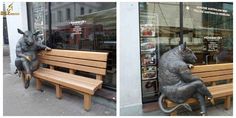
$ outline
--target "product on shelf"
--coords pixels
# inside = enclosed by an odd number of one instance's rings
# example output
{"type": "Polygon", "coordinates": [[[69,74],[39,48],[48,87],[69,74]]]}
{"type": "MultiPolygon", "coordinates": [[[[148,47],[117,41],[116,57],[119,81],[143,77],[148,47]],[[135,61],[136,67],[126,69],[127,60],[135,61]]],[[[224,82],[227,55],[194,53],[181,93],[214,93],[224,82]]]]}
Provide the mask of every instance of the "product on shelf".
{"type": "Polygon", "coordinates": [[[152,24],[143,24],[145,25],[141,25],[141,36],[155,36],[155,26],[152,24]]]}
{"type": "Polygon", "coordinates": [[[147,53],[141,54],[141,61],[143,66],[151,65],[155,65],[156,63],[156,53],[154,52],[150,53],[147,53]]]}
{"type": "Polygon", "coordinates": [[[157,74],[156,67],[154,66],[145,66],[147,67],[142,67],[142,76],[143,80],[148,79],[153,79],[157,78],[157,74]]]}

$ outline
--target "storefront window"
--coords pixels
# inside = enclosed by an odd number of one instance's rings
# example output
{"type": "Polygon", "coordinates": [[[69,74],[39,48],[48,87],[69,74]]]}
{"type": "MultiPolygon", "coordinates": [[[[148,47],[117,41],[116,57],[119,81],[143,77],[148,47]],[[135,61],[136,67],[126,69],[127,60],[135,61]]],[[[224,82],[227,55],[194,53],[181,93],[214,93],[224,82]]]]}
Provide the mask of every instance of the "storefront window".
{"type": "Polygon", "coordinates": [[[173,2],[169,3],[164,2],[160,3],[156,2],[156,3],[139,3],[140,29],[140,44],[141,72],[142,76],[141,80],[142,84],[142,102],[145,103],[155,101],[157,101],[159,92],[158,87],[158,60],[163,53],[173,48],[178,45],[182,42],[186,42],[189,48],[191,48],[198,58],[197,65],[202,64],[233,63],[233,3],[213,2],[196,2],[190,3],[190,2],[181,4],[173,2]],[[183,22],[183,27],[179,25],[183,22]]]}
{"type": "MultiPolygon", "coordinates": [[[[45,28],[44,35],[48,37],[46,39],[47,41],[47,45],[53,48],[62,49],[77,50],[90,51],[109,52],[108,58],[107,73],[104,79],[104,87],[110,88],[114,90],[116,89],[116,3],[100,2],[102,3],[96,2],[67,2],[69,3],[63,2],[53,2],[51,3],[32,3],[32,8],[35,8],[34,4],[38,5],[39,4],[43,4],[44,6],[42,10],[45,15],[40,15],[43,16],[47,15],[49,19],[43,18],[46,22],[42,22],[45,28]]],[[[32,17],[35,18],[35,16],[32,17]]]]}
{"type": "Polygon", "coordinates": [[[142,99],[143,103],[145,103],[158,100],[159,89],[158,84],[158,76],[157,78],[158,73],[157,69],[158,65],[158,60],[159,58],[163,53],[179,44],[180,39],[179,36],[179,3],[173,3],[141,3],[139,4],[140,22],[140,43],[141,49],[140,56],[141,60],[142,86],[142,94],[143,98],[142,99]]]}
{"type": "Polygon", "coordinates": [[[231,3],[213,3],[203,2],[197,3],[199,2],[196,2],[192,3],[184,3],[183,12],[184,34],[183,32],[184,41],[188,43],[186,44],[193,50],[196,55],[198,59],[198,63],[196,64],[215,64],[220,63],[233,62],[233,4],[231,3]]]}
{"type": "Polygon", "coordinates": [[[29,21],[29,29],[33,31],[40,31],[41,34],[39,34],[40,40],[43,41],[48,38],[48,35],[42,35],[44,34],[48,34],[46,33],[48,29],[47,28],[48,15],[45,13],[45,9],[47,4],[42,2],[38,2],[36,3],[27,3],[29,17],[27,18],[29,18],[28,23],[29,21]]]}

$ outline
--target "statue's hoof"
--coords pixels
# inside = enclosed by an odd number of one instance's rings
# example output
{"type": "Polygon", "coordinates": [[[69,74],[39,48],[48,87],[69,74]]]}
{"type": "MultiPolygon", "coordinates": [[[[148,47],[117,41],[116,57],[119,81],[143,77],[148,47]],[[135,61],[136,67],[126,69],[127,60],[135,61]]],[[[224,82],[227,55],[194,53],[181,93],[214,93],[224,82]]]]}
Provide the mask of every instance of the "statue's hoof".
{"type": "Polygon", "coordinates": [[[14,73],[15,74],[19,73],[18,72],[17,68],[14,73]]]}
{"type": "Polygon", "coordinates": [[[26,74],[26,80],[31,80],[32,77],[31,74],[26,74]]]}
{"type": "Polygon", "coordinates": [[[25,80],[25,86],[24,86],[26,90],[28,88],[30,84],[30,80],[25,80]]]}
{"type": "Polygon", "coordinates": [[[195,67],[191,64],[189,64],[188,67],[190,69],[195,67]]]}
{"type": "Polygon", "coordinates": [[[21,77],[22,73],[23,72],[19,71],[17,72],[19,77],[21,77]]]}

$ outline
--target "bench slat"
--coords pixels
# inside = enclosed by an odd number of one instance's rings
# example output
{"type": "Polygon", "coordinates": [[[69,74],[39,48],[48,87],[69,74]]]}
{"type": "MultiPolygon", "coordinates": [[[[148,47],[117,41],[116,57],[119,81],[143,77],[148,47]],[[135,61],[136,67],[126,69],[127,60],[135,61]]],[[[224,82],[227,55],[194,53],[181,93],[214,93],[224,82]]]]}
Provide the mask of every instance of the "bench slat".
{"type": "Polygon", "coordinates": [[[205,82],[212,82],[222,80],[228,80],[233,79],[233,75],[231,74],[229,75],[223,75],[219,76],[207,77],[201,78],[201,80],[203,80],[205,82]]]}
{"type": "Polygon", "coordinates": [[[92,67],[79,65],[66,63],[53,61],[47,60],[40,60],[41,63],[47,64],[55,66],[63,67],[72,69],[79,70],[92,73],[104,75],[106,74],[106,69],[92,67]]]}
{"type": "Polygon", "coordinates": [[[233,71],[234,70],[224,70],[220,71],[217,71],[209,72],[195,73],[193,75],[203,78],[208,77],[214,76],[227,75],[232,75],[233,71]]]}
{"type": "MultiPolygon", "coordinates": [[[[190,71],[196,76],[201,77],[201,79],[205,82],[214,82],[214,83],[220,80],[232,80],[233,78],[233,64],[231,63],[225,63],[223,64],[218,64],[204,65],[194,66],[194,68],[190,71]]],[[[223,97],[232,96],[233,94],[233,85],[232,83],[228,83],[226,84],[218,84],[220,85],[211,84],[213,85],[208,87],[209,90],[213,96],[213,98],[219,98],[223,97]]],[[[167,99],[165,101],[167,107],[172,107],[177,105],[173,102],[167,99]]],[[[197,99],[193,98],[190,98],[185,102],[190,104],[197,103],[198,103],[197,99]]],[[[225,103],[227,103],[226,100],[225,103]]]]}
{"type": "Polygon", "coordinates": [[[47,60],[56,61],[68,63],[73,64],[79,64],[87,66],[102,68],[106,68],[107,63],[105,62],[96,61],[88,60],[73,58],[69,58],[60,56],[56,56],[44,55],[45,56],[40,56],[38,57],[42,60],[47,60]]]}
{"type": "Polygon", "coordinates": [[[205,65],[193,66],[195,67],[191,69],[192,74],[193,73],[195,73],[198,72],[196,73],[203,72],[211,71],[224,70],[232,70],[233,68],[233,64],[231,63],[226,63],[222,64],[217,64],[205,65]]]}
{"type": "Polygon", "coordinates": [[[60,77],[58,77],[54,75],[50,75],[46,73],[35,73],[34,76],[41,79],[54,83],[59,84],[63,86],[67,86],[66,87],[75,89],[83,92],[88,93],[92,95],[94,94],[95,86],[93,89],[93,87],[83,83],[78,83],[75,81],[71,82],[73,81],[65,81],[65,77],[64,80],[60,77]]]}
{"type": "Polygon", "coordinates": [[[233,83],[229,83],[227,84],[222,84],[213,86],[209,86],[208,89],[210,92],[214,92],[217,91],[215,92],[220,91],[226,91],[228,89],[229,90],[233,88],[233,83]]]}
{"type": "Polygon", "coordinates": [[[60,75],[62,77],[66,77],[72,79],[78,79],[78,81],[84,82],[90,84],[97,85],[102,83],[102,81],[94,81],[95,79],[82,76],[76,75],[71,74],[58,71],[54,70],[52,70],[45,68],[40,68],[36,71],[39,73],[48,73],[54,75],[60,75]]]}
{"type": "Polygon", "coordinates": [[[92,60],[103,61],[107,61],[107,57],[108,53],[104,52],[98,52],[84,51],[80,51],[66,50],[52,49],[52,51],[45,52],[44,50],[43,55],[61,56],[74,58],[83,59],[92,60]]]}
{"type": "MultiPolygon", "coordinates": [[[[172,107],[177,105],[177,104],[173,102],[168,99],[165,100],[165,101],[168,107],[172,107]]],[[[193,98],[189,98],[185,103],[192,104],[197,102],[197,99],[193,98]]]]}
{"type": "MultiPolygon", "coordinates": [[[[225,84],[212,86],[208,87],[208,88],[211,93],[213,97],[213,98],[217,98],[231,95],[233,94],[233,84],[231,83],[227,84],[225,84]]],[[[167,105],[167,106],[171,107],[176,105],[175,103],[167,99],[165,100],[167,105]]],[[[186,103],[187,103],[191,104],[196,102],[198,101],[194,98],[191,98],[187,100],[186,103]]]]}
{"type": "MultiPolygon", "coordinates": [[[[85,78],[75,75],[65,73],[61,72],[59,73],[67,74],[67,77],[61,75],[63,74],[58,74],[58,72],[57,72],[53,74],[51,72],[55,70],[52,70],[45,72],[45,69],[43,72],[42,69],[36,71],[32,74],[37,78],[38,78],[49,81],[55,83],[57,83],[63,86],[64,86],[78,90],[82,92],[88,93],[92,95],[93,95],[95,91],[102,83],[102,81],[94,80],[90,79],[90,81],[94,81],[92,85],[90,82],[85,82],[84,80],[85,78]],[[95,84],[96,82],[97,84],[97,85],[95,84]]],[[[86,79],[88,79],[87,77],[86,79]]]]}

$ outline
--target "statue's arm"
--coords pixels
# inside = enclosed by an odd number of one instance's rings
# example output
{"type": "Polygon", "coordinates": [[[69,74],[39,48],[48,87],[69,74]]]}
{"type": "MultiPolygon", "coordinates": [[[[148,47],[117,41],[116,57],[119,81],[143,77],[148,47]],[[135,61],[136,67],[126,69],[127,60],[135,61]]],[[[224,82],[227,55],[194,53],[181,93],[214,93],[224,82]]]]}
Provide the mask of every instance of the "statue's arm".
{"type": "Polygon", "coordinates": [[[47,47],[49,46],[44,45],[41,43],[36,43],[38,50],[51,50],[51,48],[47,47]]]}
{"type": "Polygon", "coordinates": [[[180,70],[179,68],[179,75],[182,80],[187,83],[192,82],[198,80],[202,81],[199,77],[195,76],[193,76],[189,68],[188,67],[188,66],[184,67],[183,66],[180,70]]]}

